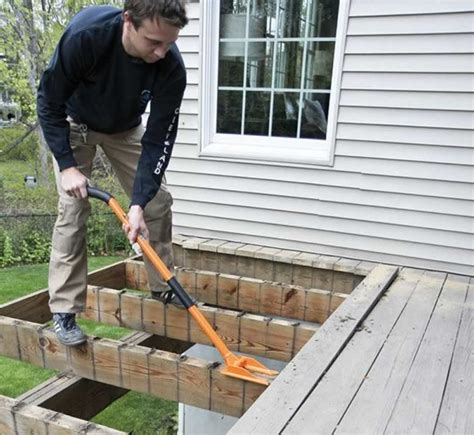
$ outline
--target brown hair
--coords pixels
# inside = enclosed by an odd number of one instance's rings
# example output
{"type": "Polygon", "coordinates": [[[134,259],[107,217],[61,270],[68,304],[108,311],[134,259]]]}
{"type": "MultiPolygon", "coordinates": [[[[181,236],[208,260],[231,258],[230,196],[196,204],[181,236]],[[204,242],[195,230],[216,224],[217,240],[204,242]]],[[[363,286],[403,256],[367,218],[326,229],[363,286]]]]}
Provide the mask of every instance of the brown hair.
{"type": "Polygon", "coordinates": [[[141,25],[143,20],[148,19],[155,20],[162,18],[170,24],[181,29],[188,23],[185,7],[186,0],[124,0],[124,12],[127,11],[135,28],[138,29],[141,25]]]}

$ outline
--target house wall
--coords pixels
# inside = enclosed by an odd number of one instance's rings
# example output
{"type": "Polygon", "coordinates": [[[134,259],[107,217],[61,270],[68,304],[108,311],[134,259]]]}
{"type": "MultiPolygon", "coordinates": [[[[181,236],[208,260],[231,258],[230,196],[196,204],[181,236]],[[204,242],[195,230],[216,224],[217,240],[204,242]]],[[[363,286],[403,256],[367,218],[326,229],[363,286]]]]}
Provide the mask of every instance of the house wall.
{"type": "Polygon", "coordinates": [[[305,168],[213,160],[199,157],[200,29],[200,5],[196,2],[189,4],[190,23],[184,30],[178,42],[188,70],[188,85],[181,111],[179,135],[167,175],[168,183],[174,196],[174,218],[175,232],[352,258],[470,274],[474,274],[473,197],[473,38],[474,6],[470,0],[412,1],[388,1],[352,0],[350,5],[337,124],[334,166],[305,168]]]}

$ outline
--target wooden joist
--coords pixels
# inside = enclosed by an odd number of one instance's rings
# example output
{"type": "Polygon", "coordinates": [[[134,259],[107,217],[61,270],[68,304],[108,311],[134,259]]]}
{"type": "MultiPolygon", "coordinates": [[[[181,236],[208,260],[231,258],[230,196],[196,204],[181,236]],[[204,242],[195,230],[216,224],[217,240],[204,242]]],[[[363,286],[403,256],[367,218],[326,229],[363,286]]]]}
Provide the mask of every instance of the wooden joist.
{"type": "Polygon", "coordinates": [[[89,420],[106,408],[112,403],[127,393],[128,390],[87,379],[77,376],[71,373],[61,373],[22,395],[17,398],[25,404],[39,406],[57,412],[63,413],[69,416],[85,420],[89,420]],[[83,400],[83,398],[89,398],[94,400],[83,400]]]}
{"type": "MultiPolygon", "coordinates": [[[[227,308],[265,315],[278,316],[310,322],[323,323],[348,296],[348,292],[344,293],[312,288],[304,288],[300,286],[208,271],[180,268],[176,268],[177,279],[190,295],[200,302],[227,308]]],[[[138,261],[129,260],[125,261],[125,287],[132,289],[143,290],[148,290],[148,281],[144,264],[138,261]]]]}
{"type": "MultiPolygon", "coordinates": [[[[48,305],[49,297],[48,289],[42,289],[9,302],[0,305],[0,315],[6,316],[18,319],[25,320],[36,323],[44,323],[51,320],[52,316],[48,305]]],[[[88,282],[95,285],[106,286],[113,288],[121,288],[125,287],[125,264],[123,260],[95,271],[88,274],[88,282]]]]}
{"type": "Polygon", "coordinates": [[[90,338],[84,345],[74,348],[66,348],[59,343],[53,331],[38,324],[0,316],[0,354],[9,357],[43,367],[64,371],[69,370],[82,377],[127,389],[146,393],[159,397],[234,416],[241,416],[245,411],[259,396],[265,390],[264,386],[250,383],[226,376],[221,373],[219,365],[198,359],[183,357],[172,353],[119,342],[114,340],[90,338]]]}
{"type": "MultiPolygon", "coordinates": [[[[85,318],[112,325],[121,326],[179,340],[203,344],[211,344],[210,340],[200,329],[185,309],[171,304],[165,305],[155,300],[112,289],[89,286],[85,318]]],[[[306,323],[302,324],[280,319],[274,319],[258,315],[206,306],[200,306],[200,310],[231,350],[250,353],[284,361],[289,361],[311,337],[320,325],[306,323]]]]}
{"type": "Polygon", "coordinates": [[[18,319],[30,321],[36,323],[44,323],[51,319],[52,316],[48,304],[49,294],[47,289],[43,289],[10,302],[0,305],[0,315],[17,318],[18,319]]]}
{"type": "Polygon", "coordinates": [[[119,262],[106,266],[88,274],[88,283],[99,286],[104,286],[112,288],[120,289],[126,287],[125,276],[125,261],[119,261],[119,262]]]}
{"type": "Polygon", "coordinates": [[[231,274],[251,278],[295,284],[307,288],[320,288],[336,292],[350,293],[376,265],[373,263],[336,257],[289,250],[218,240],[211,240],[194,237],[173,237],[173,248],[176,266],[200,270],[210,270],[223,274],[231,274]]]}
{"type": "Polygon", "coordinates": [[[32,405],[27,405],[20,401],[6,397],[0,395],[0,434],[5,435],[32,434],[39,435],[68,435],[83,434],[106,435],[125,435],[125,432],[98,425],[63,414],[32,405]]]}
{"type": "MultiPolygon", "coordinates": [[[[128,392],[126,389],[83,378],[72,373],[60,373],[16,398],[23,403],[38,406],[85,420],[89,420],[119,398],[128,392]],[[78,396],[82,398],[89,397],[95,400],[77,400],[78,396]]],[[[130,345],[135,344],[150,347],[155,347],[173,352],[183,352],[193,344],[165,338],[141,332],[134,332],[121,340],[130,345]]]]}

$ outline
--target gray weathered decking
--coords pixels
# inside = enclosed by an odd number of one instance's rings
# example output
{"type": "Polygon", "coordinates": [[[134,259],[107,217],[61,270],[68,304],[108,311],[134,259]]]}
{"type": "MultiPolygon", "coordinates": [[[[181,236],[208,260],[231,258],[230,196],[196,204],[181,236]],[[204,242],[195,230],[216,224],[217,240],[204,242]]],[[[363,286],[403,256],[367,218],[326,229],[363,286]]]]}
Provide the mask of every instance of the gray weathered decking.
{"type": "Polygon", "coordinates": [[[380,265],[371,276],[387,284],[375,288],[371,282],[363,282],[351,296],[325,323],[274,382],[235,425],[230,433],[282,434],[331,433],[435,433],[474,434],[474,341],[473,336],[474,278],[405,268],[400,270],[394,281],[390,280],[391,269],[380,265]]]}

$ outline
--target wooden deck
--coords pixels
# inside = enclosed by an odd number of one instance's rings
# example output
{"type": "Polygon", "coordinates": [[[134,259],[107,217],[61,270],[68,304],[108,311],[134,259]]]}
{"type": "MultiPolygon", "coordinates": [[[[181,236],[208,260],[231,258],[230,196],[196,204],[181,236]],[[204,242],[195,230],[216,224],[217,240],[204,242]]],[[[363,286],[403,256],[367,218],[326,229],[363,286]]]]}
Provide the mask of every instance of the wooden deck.
{"type": "MultiPolygon", "coordinates": [[[[45,426],[52,435],[56,426],[64,433],[77,433],[77,427],[90,427],[87,421],[128,390],[138,391],[241,418],[229,432],[235,434],[324,434],[328,433],[474,434],[474,354],[473,335],[474,278],[303,253],[192,238],[178,245],[175,257],[180,259],[176,274],[189,293],[200,301],[200,309],[233,351],[240,351],[290,362],[268,388],[223,375],[217,361],[183,357],[179,354],[193,344],[208,342],[184,310],[172,305],[165,306],[138,292],[148,287],[143,263],[131,258],[91,273],[85,317],[102,323],[127,327],[136,331],[122,341],[92,337],[80,348],[71,350],[61,346],[46,323],[50,318],[46,289],[0,306],[0,355],[67,372],[60,374],[14,400],[0,396],[0,434],[39,433],[36,428],[45,426]],[[73,410],[67,397],[84,397],[73,410]]],[[[109,428],[94,428],[93,433],[118,433],[109,428]]]]}
{"type": "MultiPolygon", "coordinates": [[[[406,268],[400,270],[385,292],[383,287],[359,286],[348,299],[324,324],[272,384],[235,425],[229,433],[236,434],[278,434],[381,433],[422,434],[429,433],[474,434],[474,332],[473,321],[474,293],[474,278],[406,268]]],[[[388,272],[380,269],[379,274],[388,272]]]]}

